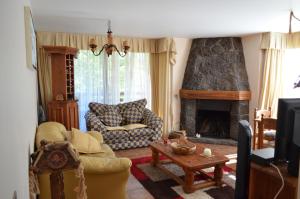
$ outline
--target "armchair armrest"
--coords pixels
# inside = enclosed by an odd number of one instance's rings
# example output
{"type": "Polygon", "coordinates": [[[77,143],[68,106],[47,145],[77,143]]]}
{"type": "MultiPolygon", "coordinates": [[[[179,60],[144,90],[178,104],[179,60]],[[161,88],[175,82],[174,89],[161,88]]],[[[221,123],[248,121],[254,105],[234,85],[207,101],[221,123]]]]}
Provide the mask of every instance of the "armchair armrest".
{"type": "Polygon", "coordinates": [[[146,108],[145,107],[144,113],[144,117],[143,124],[147,125],[150,128],[156,131],[160,132],[162,131],[163,123],[162,119],[154,114],[152,111],[146,108]]]}
{"type": "Polygon", "coordinates": [[[105,126],[96,115],[96,114],[90,111],[88,111],[85,116],[86,122],[87,130],[92,131],[97,131],[101,132],[101,133],[106,131],[107,130],[105,126]]]}
{"type": "Polygon", "coordinates": [[[80,159],[83,165],[85,174],[86,173],[93,174],[104,174],[120,172],[127,170],[129,170],[132,164],[129,158],[120,158],[112,157],[102,158],[90,156],[80,155],[80,159]]]}

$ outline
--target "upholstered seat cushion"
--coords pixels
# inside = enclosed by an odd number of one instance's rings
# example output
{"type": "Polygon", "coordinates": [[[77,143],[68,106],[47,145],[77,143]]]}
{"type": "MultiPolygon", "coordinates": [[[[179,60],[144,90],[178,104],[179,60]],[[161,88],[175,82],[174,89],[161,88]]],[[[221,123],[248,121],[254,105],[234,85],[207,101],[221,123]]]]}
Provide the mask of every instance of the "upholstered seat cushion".
{"type": "Polygon", "coordinates": [[[275,139],[276,135],[276,130],[264,130],[264,132],[263,133],[265,138],[271,139],[275,139]]]}
{"type": "Polygon", "coordinates": [[[113,143],[129,140],[129,132],[127,131],[110,131],[106,132],[102,134],[105,142],[106,143],[108,144],[113,143]]]}
{"type": "Polygon", "coordinates": [[[140,128],[131,130],[127,131],[129,132],[129,138],[130,140],[134,140],[141,139],[143,137],[147,138],[153,136],[155,133],[152,129],[148,128],[140,128]]]}

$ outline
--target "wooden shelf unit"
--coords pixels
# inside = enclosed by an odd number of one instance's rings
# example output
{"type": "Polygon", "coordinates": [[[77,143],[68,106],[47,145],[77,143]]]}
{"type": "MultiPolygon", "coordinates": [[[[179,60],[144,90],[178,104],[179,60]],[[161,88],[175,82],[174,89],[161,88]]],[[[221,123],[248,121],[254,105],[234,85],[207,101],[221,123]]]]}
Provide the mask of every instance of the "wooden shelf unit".
{"type": "Polygon", "coordinates": [[[78,49],[70,47],[64,46],[42,46],[51,58],[52,85],[52,101],[48,103],[48,121],[54,121],[59,122],[65,125],[69,131],[72,127],[77,128],[79,127],[78,110],[78,105],[75,99],[75,93],[74,70],[74,59],[77,57],[78,49]]]}

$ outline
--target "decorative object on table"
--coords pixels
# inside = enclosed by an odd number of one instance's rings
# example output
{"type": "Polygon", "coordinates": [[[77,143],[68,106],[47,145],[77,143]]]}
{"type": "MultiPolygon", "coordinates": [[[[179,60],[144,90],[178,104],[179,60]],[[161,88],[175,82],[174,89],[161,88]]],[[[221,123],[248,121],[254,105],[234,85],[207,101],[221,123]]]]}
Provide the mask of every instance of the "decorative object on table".
{"type": "Polygon", "coordinates": [[[163,123],[161,119],[146,107],[147,102],[145,98],[140,100],[114,105],[103,104],[95,102],[89,103],[89,110],[85,116],[87,126],[87,130],[99,131],[103,136],[105,144],[106,143],[114,150],[142,147],[148,146],[152,142],[160,139],[162,135],[162,129],[163,123]],[[141,128],[127,129],[123,130],[119,127],[124,127],[129,124],[132,124],[132,121],[138,122],[138,124],[143,124],[147,126],[141,128]],[[112,125],[114,125],[114,130],[111,129],[112,125]],[[138,108],[133,110],[133,107],[138,108]]]}
{"type": "Polygon", "coordinates": [[[171,139],[179,139],[181,135],[187,136],[186,135],[186,131],[184,130],[179,130],[177,131],[173,131],[170,133],[168,138],[171,139]]]}
{"type": "MultiPolygon", "coordinates": [[[[49,142],[42,140],[40,149],[31,155],[33,163],[30,169],[35,175],[32,177],[31,175],[31,184],[36,186],[36,175],[44,173],[50,173],[51,197],[53,199],[65,199],[64,190],[63,171],[72,170],[77,170],[75,176],[79,178],[79,185],[74,189],[77,194],[77,199],[87,199],[85,180],[82,166],[79,159],[79,155],[71,146],[69,142],[49,142]]],[[[39,189],[35,188],[34,191],[39,189]]]]}
{"type": "Polygon", "coordinates": [[[193,154],[196,150],[196,145],[188,141],[187,140],[185,136],[181,135],[179,139],[174,142],[173,141],[170,145],[172,149],[172,151],[176,154],[182,155],[186,155],[193,154]]]}
{"type": "Polygon", "coordinates": [[[24,9],[24,14],[25,28],[25,32],[26,50],[26,57],[27,67],[36,69],[37,67],[37,62],[36,43],[36,36],[33,23],[32,16],[31,12],[30,7],[25,6],[24,9]]]}
{"type": "Polygon", "coordinates": [[[75,96],[74,71],[74,59],[77,57],[78,49],[65,46],[43,46],[44,50],[51,56],[52,92],[52,101],[49,102],[47,106],[48,117],[48,121],[54,121],[58,122],[63,123],[68,130],[71,130],[71,128],[79,128],[79,124],[78,107],[77,100],[75,100],[75,96]]]}
{"type": "Polygon", "coordinates": [[[110,54],[111,56],[113,51],[117,51],[118,54],[122,57],[124,57],[127,53],[130,47],[129,46],[127,41],[123,41],[123,45],[122,48],[123,52],[120,52],[116,45],[114,44],[113,43],[113,38],[111,28],[111,22],[112,21],[108,20],[108,24],[107,39],[108,43],[104,45],[98,53],[96,53],[97,45],[95,40],[93,37],[90,41],[89,46],[91,50],[95,56],[99,56],[105,48],[105,50],[109,58],[110,54]]]}
{"type": "Polygon", "coordinates": [[[204,148],[203,153],[199,155],[206,157],[212,157],[215,155],[212,154],[212,150],[209,148],[204,148]]]}

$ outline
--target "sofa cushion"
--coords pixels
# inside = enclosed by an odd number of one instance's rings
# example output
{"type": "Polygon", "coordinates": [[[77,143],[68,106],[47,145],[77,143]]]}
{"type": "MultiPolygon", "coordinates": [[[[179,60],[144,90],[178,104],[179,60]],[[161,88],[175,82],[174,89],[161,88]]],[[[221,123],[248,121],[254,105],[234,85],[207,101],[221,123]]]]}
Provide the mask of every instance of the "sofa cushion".
{"type": "Polygon", "coordinates": [[[116,107],[112,108],[107,108],[106,112],[105,110],[100,116],[99,114],[99,118],[106,126],[110,126],[113,127],[118,126],[120,125],[122,121],[122,117],[119,113],[116,107]]]}
{"type": "Polygon", "coordinates": [[[113,143],[121,142],[124,141],[129,140],[129,135],[128,131],[108,131],[104,133],[103,134],[104,142],[108,144],[113,143]]]}
{"type": "Polygon", "coordinates": [[[98,153],[81,154],[79,155],[82,156],[98,157],[105,158],[110,158],[115,157],[115,155],[111,148],[106,144],[101,144],[101,148],[102,152],[98,153]]]}
{"type": "Polygon", "coordinates": [[[116,106],[118,107],[121,114],[123,114],[125,110],[133,106],[137,107],[139,109],[143,112],[144,108],[145,109],[147,102],[147,100],[145,99],[140,99],[142,100],[138,100],[136,101],[130,102],[119,104],[116,106]]]}
{"type": "Polygon", "coordinates": [[[141,106],[140,108],[135,106],[134,104],[133,106],[128,108],[125,110],[124,111],[122,115],[124,119],[126,124],[140,123],[143,119],[143,112],[144,110],[141,106]]]}
{"type": "Polygon", "coordinates": [[[98,116],[102,115],[105,112],[109,110],[118,110],[118,109],[117,105],[112,105],[104,104],[96,102],[91,102],[90,104],[89,102],[89,107],[92,112],[93,112],[98,116]]]}
{"type": "Polygon", "coordinates": [[[129,140],[139,140],[144,138],[148,138],[153,136],[155,135],[155,131],[151,130],[153,129],[147,128],[137,128],[139,129],[135,129],[128,131],[129,133],[129,140]]]}
{"type": "Polygon", "coordinates": [[[71,142],[73,146],[78,152],[83,153],[98,153],[103,152],[101,149],[100,142],[94,137],[87,133],[84,133],[77,129],[73,128],[72,129],[71,142]]]}

